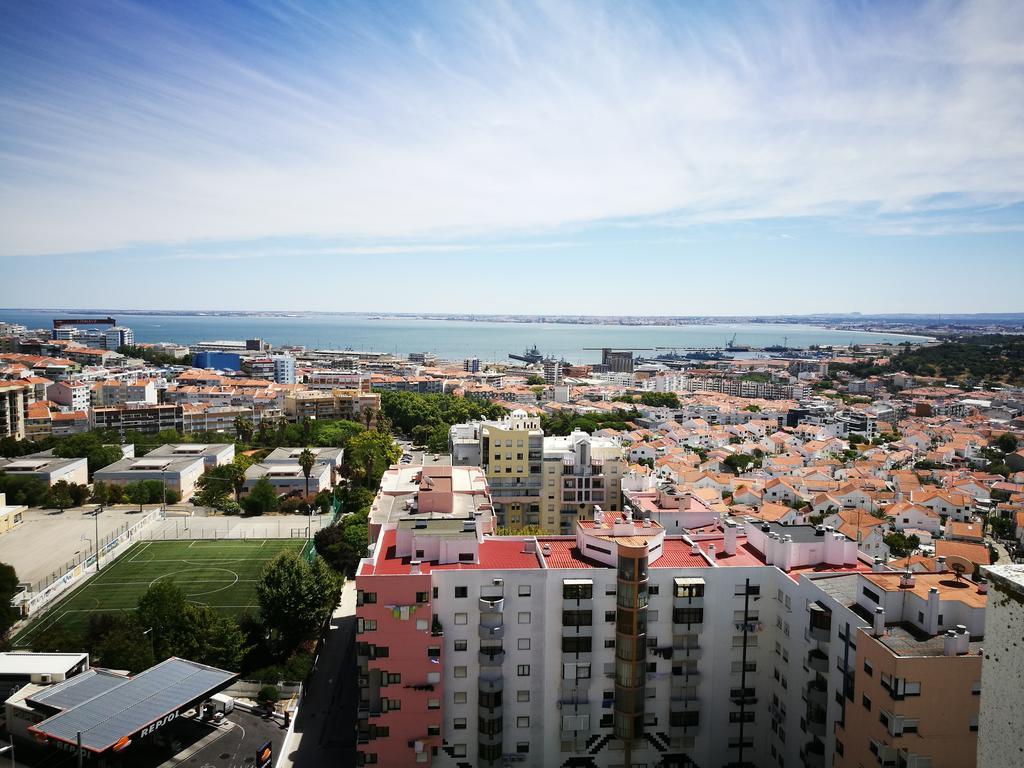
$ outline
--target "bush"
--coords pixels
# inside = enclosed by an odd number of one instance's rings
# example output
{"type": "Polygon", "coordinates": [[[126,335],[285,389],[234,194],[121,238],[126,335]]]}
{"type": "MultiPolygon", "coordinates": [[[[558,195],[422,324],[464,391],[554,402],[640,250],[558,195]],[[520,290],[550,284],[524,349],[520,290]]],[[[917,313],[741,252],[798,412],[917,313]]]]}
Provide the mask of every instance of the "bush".
{"type": "Polygon", "coordinates": [[[280,698],[278,688],[273,685],[263,685],[257,694],[257,700],[261,703],[269,705],[277,702],[280,698]]]}

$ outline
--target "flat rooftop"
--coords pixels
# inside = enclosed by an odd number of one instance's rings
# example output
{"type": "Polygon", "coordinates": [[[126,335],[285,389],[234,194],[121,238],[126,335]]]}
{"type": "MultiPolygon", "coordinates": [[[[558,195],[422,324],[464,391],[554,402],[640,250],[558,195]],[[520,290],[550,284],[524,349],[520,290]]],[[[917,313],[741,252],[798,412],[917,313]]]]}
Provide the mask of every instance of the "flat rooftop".
{"type": "Polygon", "coordinates": [[[921,599],[927,601],[930,588],[937,587],[941,601],[957,600],[973,608],[984,608],[987,602],[987,595],[979,592],[977,583],[965,578],[957,580],[953,573],[914,573],[914,585],[907,587],[900,587],[901,573],[863,573],[865,579],[886,592],[911,592],[921,599]]]}
{"type": "Polygon", "coordinates": [[[82,653],[45,653],[5,652],[0,654],[0,675],[7,676],[45,674],[57,671],[64,672],[70,670],[88,658],[88,654],[82,653]]]}

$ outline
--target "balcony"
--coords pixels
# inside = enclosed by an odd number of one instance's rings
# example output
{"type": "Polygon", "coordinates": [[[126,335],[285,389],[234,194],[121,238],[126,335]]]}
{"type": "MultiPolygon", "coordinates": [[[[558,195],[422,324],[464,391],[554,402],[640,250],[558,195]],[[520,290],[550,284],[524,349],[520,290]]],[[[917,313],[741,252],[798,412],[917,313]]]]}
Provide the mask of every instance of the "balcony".
{"type": "Polygon", "coordinates": [[[813,671],[820,674],[825,674],[828,669],[829,656],[814,648],[809,654],[807,662],[807,666],[813,671]]]}
{"type": "Polygon", "coordinates": [[[826,730],[825,714],[823,710],[811,711],[803,723],[804,729],[807,734],[811,735],[823,740],[826,736],[826,730]]]}
{"type": "Polygon", "coordinates": [[[503,624],[501,624],[494,627],[490,627],[482,625],[478,627],[479,639],[483,641],[494,640],[503,640],[505,633],[505,628],[503,624]]]}
{"type": "Polygon", "coordinates": [[[503,678],[492,679],[478,678],[478,693],[495,693],[503,691],[503,678]]]}
{"type": "Polygon", "coordinates": [[[810,639],[816,642],[827,644],[830,640],[831,635],[831,631],[830,627],[814,626],[812,624],[809,630],[810,639]]]}
{"type": "Polygon", "coordinates": [[[479,597],[479,609],[481,613],[503,613],[504,601],[503,597],[479,597]]]}
{"type": "Polygon", "coordinates": [[[485,650],[482,648],[478,654],[478,663],[482,666],[499,666],[505,661],[505,652],[501,649],[492,653],[485,650]]]}
{"type": "Polygon", "coordinates": [[[824,744],[820,741],[815,740],[807,744],[805,748],[801,750],[800,755],[804,763],[807,768],[824,768],[825,764],[825,749],[824,744]]]}
{"type": "Polygon", "coordinates": [[[678,660],[688,659],[697,660],[702,659],[702,649],[700,645],[692,646],[680,646],[673,644],[672,658],[678,660]]]}
{"type": "Polygon", "coordinates": [[[670,712],[682,712],[699,710],[700,704],[700,700],[696,697],[684,697],[681,693],[679,696],[673,695],[670,701],[670,712]]]}
{"type": "Polygon", "coordinates": [[[813,707],[824,709],[827,703],[827,685],[822,681],[816,681],[809,684],[806,690],[805,697],[806,701],[813,707]]]}

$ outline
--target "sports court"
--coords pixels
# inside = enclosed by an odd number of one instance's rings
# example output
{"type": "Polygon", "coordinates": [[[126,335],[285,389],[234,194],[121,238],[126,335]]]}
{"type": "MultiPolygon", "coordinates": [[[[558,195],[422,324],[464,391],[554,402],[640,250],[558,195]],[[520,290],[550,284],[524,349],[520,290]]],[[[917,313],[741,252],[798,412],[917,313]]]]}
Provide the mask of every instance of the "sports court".
{"type": "Polygon", "coordinates": [[[224,615],[236,615],[257,609],[255,585],[261,571],[267,562],[283,551],[303,552],[312,544],[304,539],[268,540],[197,540],[188,541],[145,541],[137,543],[112,563],[104,567],[98,576],[93,576],[16,635],[13,641],[15,647],[30,647],[33,634],[58,622],[69,628],[84,628],[92,614],[135,609],[140,596],[152,585],[162,581],[172,581],[180,587],[190,602],[208,605],[224,615]]]}

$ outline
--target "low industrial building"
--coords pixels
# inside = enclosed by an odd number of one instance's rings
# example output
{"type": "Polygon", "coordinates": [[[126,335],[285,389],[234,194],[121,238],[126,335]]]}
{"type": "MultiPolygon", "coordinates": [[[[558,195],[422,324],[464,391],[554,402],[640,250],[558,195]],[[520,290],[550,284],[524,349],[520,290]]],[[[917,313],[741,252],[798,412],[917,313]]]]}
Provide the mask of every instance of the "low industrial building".
{"type": "Polygon", "coordinates": [[[165,458],[180,459],[202,457],[207,469],[231,463],[235,455],[235,447],[233,443],[216,444],[183,443],[179,444],[166,444],[154,449],[145,455],[147,459],[161,459],[165,458]]]}
{"type": "Polygon", "coordinates": [[[307,485],[307,480],[300,465],[296,462],[255,464],[246,469],[243,493],[249,493],[262,478],[268,480],[278,493],[284,495],[296,493],[303,494],[307,488],[311,496],[323,490],[329,490],[332,486],[331,480],[332,474],[331,464],[324,462],[317,462],[311,470],[307,485]]]}
{"type": "Polygon", "coordinates": [[[140,458],[126,458],[112,464],[94,473],[93,481],[124,486],[135,481],[154,480],[163,482],[167,488],[178,491],[183,500],[188,499],[196,491],[196,483],[205,470],[205,459],[201,456],[193,456],[181,458],[144,456],[140,458]]]}
{"type": "Polygon", "coordinates": [[[87,458],[61,458],[50,455],[48,453],[28,455],[12,459],[0,459],[0,471],[11,475],[28,476],[38,478],[50,486],[62,480],[83,485],[88,483],[88,475],[87,458]]]}
{"type": "Polygon", "coordinates": [[[27,511],[27,507],[22,505],[8,505],[6,502],[6,495],[0,492],[0,534],[8,532],[23,521],[23,513],[27,511]]]}

